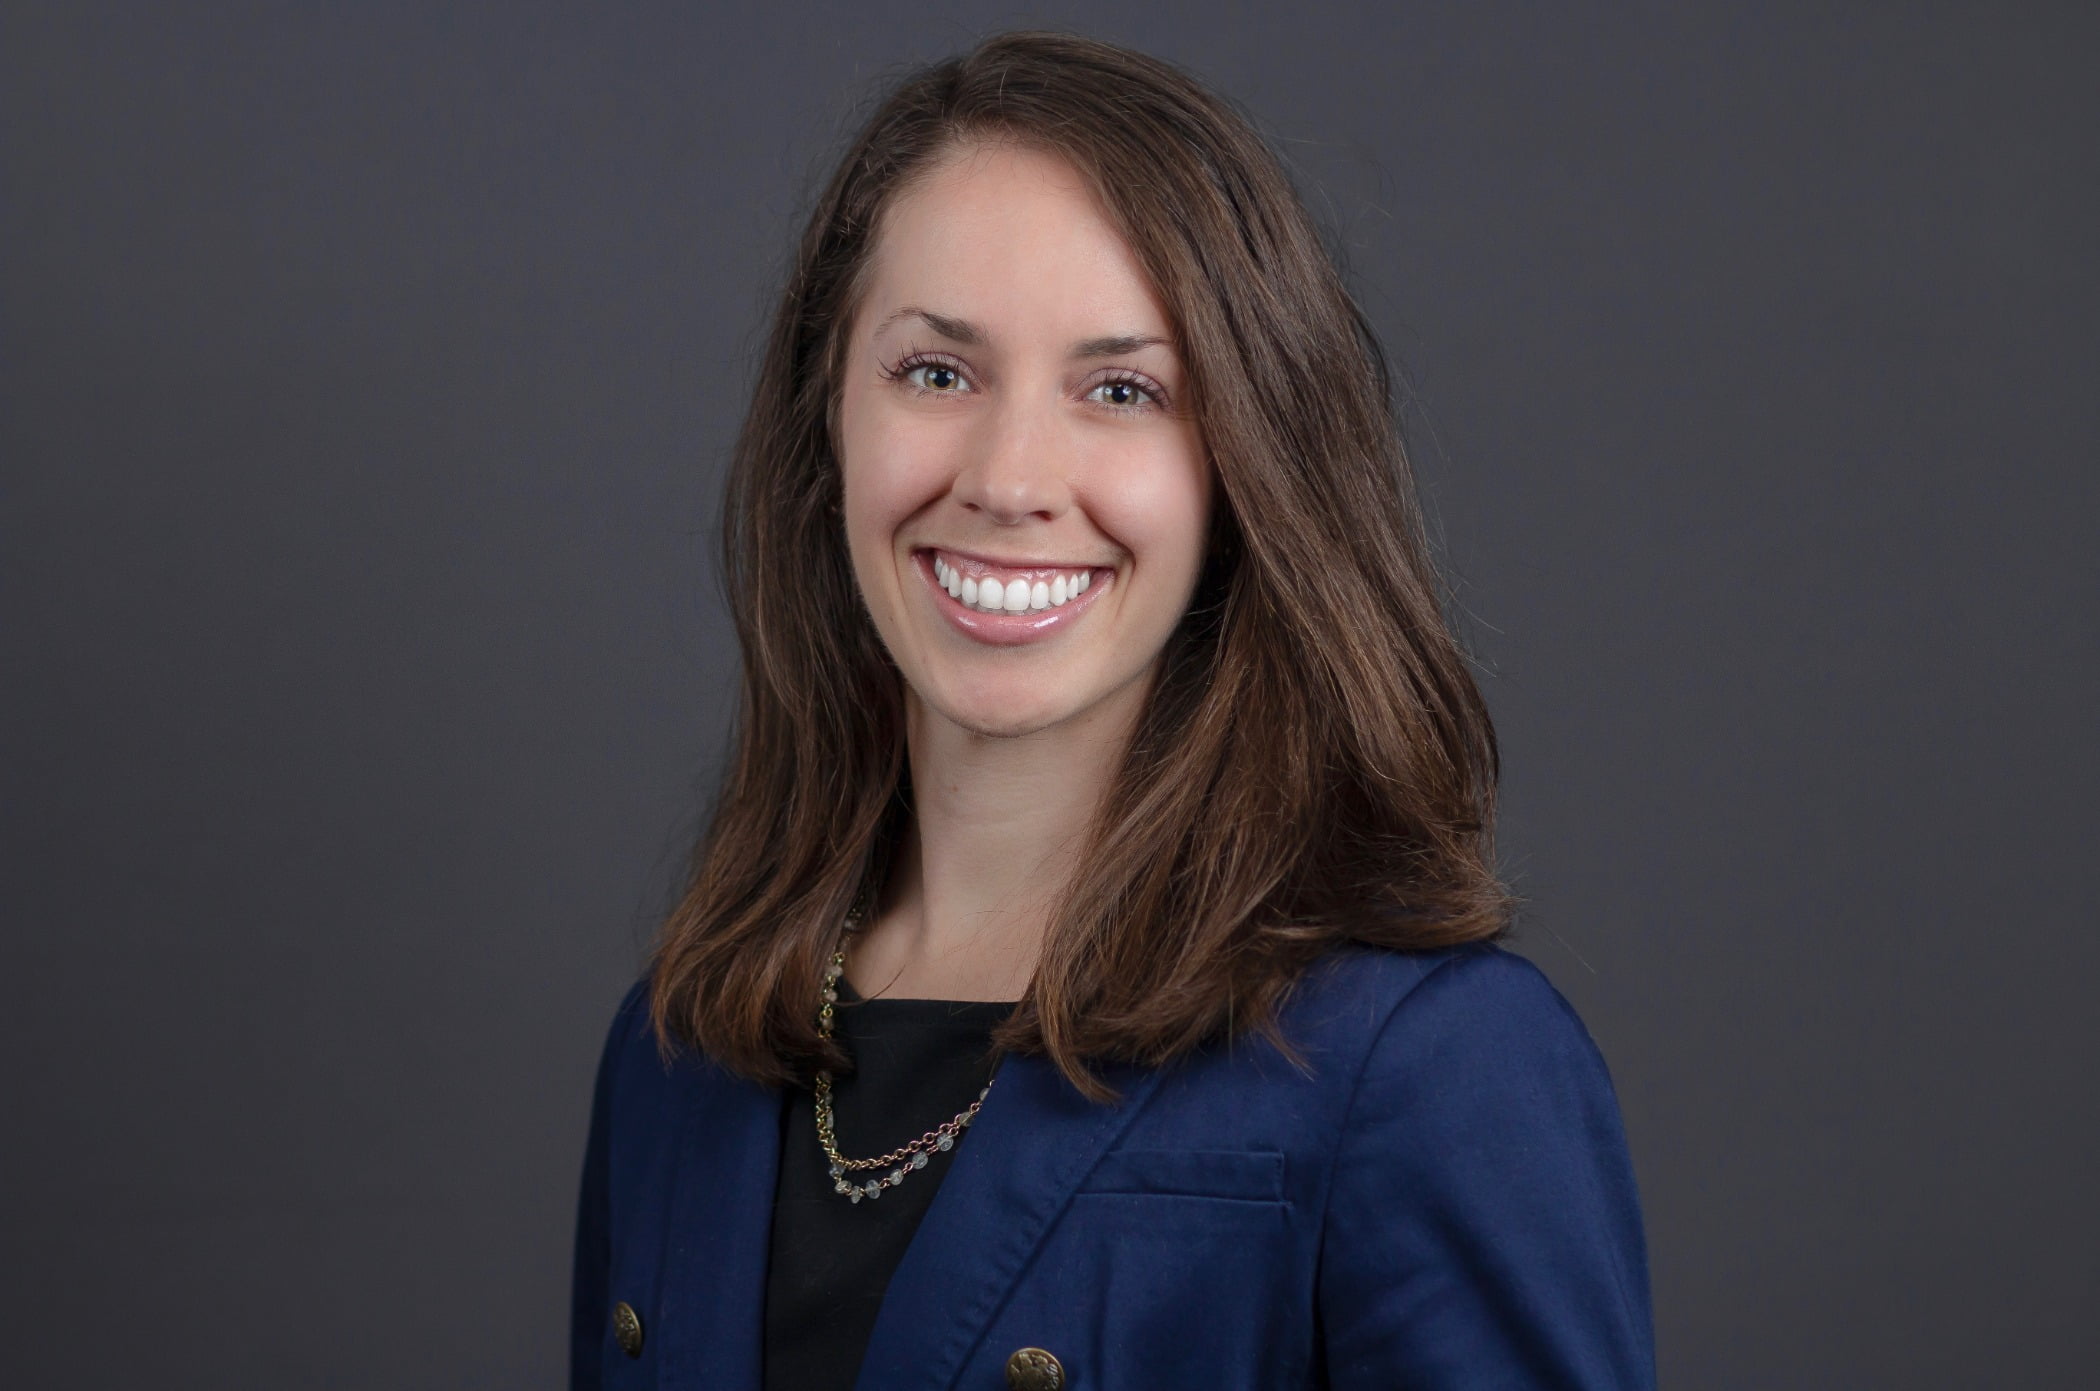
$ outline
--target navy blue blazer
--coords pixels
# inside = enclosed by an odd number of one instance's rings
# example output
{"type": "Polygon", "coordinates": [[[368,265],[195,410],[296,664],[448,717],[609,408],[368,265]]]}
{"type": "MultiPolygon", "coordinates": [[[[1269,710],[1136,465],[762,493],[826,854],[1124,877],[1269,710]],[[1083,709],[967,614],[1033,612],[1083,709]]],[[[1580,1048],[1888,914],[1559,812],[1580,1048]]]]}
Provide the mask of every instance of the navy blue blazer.
{"type": "MultiPolygon", "coordinates": [[[[1108,1068],[1119,1102],[1089,1104],[1042,1058],[1009,1056],[888,1288],[855,1390],[1001,1391],[1009,1355],[1026,1346],[1053,1352],[1072,1391],[1278,1391],[1282,1388],[1651,1388],[1654,1376],[1646,1261],[1636,1191],[1615,1099],[1602,1059],[1572,1009],[1530,963],[1495,946],[1432,953],[1338,952],[1307,973],[1281,1015],[1304,1069],[1257,1039],[1220,1043],[1162,1069],[1108,1068]]],[[[758,1391],[771,1208],[786,1093],[740,1079],[692,1052],[661,1063],[640,985],[619,1009],[599,1069],[578,1219],[572,1335],[572,1386],[758,1391]],[[612,1310],[624,1302],[639,1319],[624,1341],[614,1335],[612,1310]]]]}

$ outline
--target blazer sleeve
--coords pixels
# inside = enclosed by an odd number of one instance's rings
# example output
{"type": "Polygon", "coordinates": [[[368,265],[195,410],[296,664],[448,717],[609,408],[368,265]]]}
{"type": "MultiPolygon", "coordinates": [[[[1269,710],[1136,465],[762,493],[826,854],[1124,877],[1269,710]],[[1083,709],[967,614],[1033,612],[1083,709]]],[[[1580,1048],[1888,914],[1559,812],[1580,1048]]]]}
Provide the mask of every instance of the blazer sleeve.
{"type": "Polygon", "coordinates": [[[647,1021],[646,981],[632,986],[616,1012],[597,1067],[576,1220],[572,1286],[570,1344],[570,1385],[573,1391],[596,1391],[600,1387],[603,1350],[609,1324],[606,1302],[610,1267],[610,1214],[608,1168],[613,1092],[618,1063],[640,1021],[647,1021]]]}
{"type": "Polygon", "coordinates": [[[1359,1078],[1339,1147],[1322,1242],[1319,1297],[1325,1359],[1334,1388],[1497,1391],[1570,1388],[1633,1391],[1654,1386],[1654,1360],[1645,1248],[1634,1178],[1613,1088],[1601,1056],[1570,1006],[1530,962],[1499,949],[1465,951],[1438,965],[1390,1013],[1359,1078]]]}

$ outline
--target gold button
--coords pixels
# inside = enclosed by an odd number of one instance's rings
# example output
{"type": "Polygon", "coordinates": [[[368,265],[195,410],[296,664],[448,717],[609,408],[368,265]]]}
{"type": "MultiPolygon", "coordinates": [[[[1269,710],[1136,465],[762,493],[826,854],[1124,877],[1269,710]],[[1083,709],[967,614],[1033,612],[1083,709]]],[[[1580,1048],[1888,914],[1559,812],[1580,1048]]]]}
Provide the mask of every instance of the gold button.
{"type": "Polygon", "coordinates": [[[612,1317],[614,1337],[619,1347],[630,1357],[639,1357],[643,1344],[643,1328],[638,1315],[631,1305],[623,1301],[614,1306],[612,1317]]]}
{"type": "Polygon", "coordinates": [[[1049,1352],[1039,1348],[1025,1347],[1014,1352],[1007,1361],[1006,1378],[1011,1391],[1060,1391],[1065,1383],[1064,1369],[1058,1359],[1049,1352]]]}

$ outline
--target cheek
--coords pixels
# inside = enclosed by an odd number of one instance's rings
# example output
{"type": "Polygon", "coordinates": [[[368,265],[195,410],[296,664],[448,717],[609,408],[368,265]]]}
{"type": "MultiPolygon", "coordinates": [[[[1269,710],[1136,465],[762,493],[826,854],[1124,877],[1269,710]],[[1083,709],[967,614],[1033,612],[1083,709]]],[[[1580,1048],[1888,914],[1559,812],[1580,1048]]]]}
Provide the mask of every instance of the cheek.
{"type": "Polygon", "coordinates": [[[857,419],[852,411],[842,409],[837,446],[841,473],[843,521],[850,558],[865,591],[886,567],[896,531],[916,508],[912,461],[924,457],[907,447],[894,430],[885,428],[876,413],[862,412],[857,419]]]}
{"type": "Polygon", "coordinates": [[[1158,572],[1186,571],[1191,579],[1200,565],[1207,532],[1213,485],[1208,464],[1199,441],[1177,439],[1144,451],[1142,457],[1125,458],[1105,479],[1101,508],[1115,519],[1105,523],[1134,555],[1140,566],[1158,572]]]}
{"type": "Polygon", "coordinates": [[[857,544],[887,545],[890,533],[942,494],[948,477],[945,442],[935,433],[881,410],[879,403],[854,409],[850,402],[842,407],[838,446],[849,537],[857,544]]]}

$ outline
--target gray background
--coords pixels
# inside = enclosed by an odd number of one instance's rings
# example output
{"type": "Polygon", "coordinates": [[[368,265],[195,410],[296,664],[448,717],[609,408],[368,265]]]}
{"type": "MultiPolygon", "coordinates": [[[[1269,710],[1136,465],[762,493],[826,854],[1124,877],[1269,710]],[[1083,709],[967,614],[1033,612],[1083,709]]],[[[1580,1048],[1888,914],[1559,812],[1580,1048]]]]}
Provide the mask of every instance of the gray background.
{"type": "Polygon", "coordinates": [[[4,674],[4,1117],[0,1381],[11,1387],[554,1387],[559,1379],[571,1210],[595,1048],[674,883],[722,742],[734,657],[710,576],[716,484],[795,219],[850,115],[886,74],[1016,21],[1080,27],[1182,61],[1244,103],[1289,153],[1414,389],[1408,426],[1506,746],[1506,866],[1527,902],[1521,942],[1578,1004],[1614,1066],[1645,1192],[1665,1383],[1701,1388],[2087,1386],[2100,1347],[2095,1058],[2095,354],[2093,9],[1457,5],[880,5],[716,7],[8,5],[0,37],[4,674]]]}

